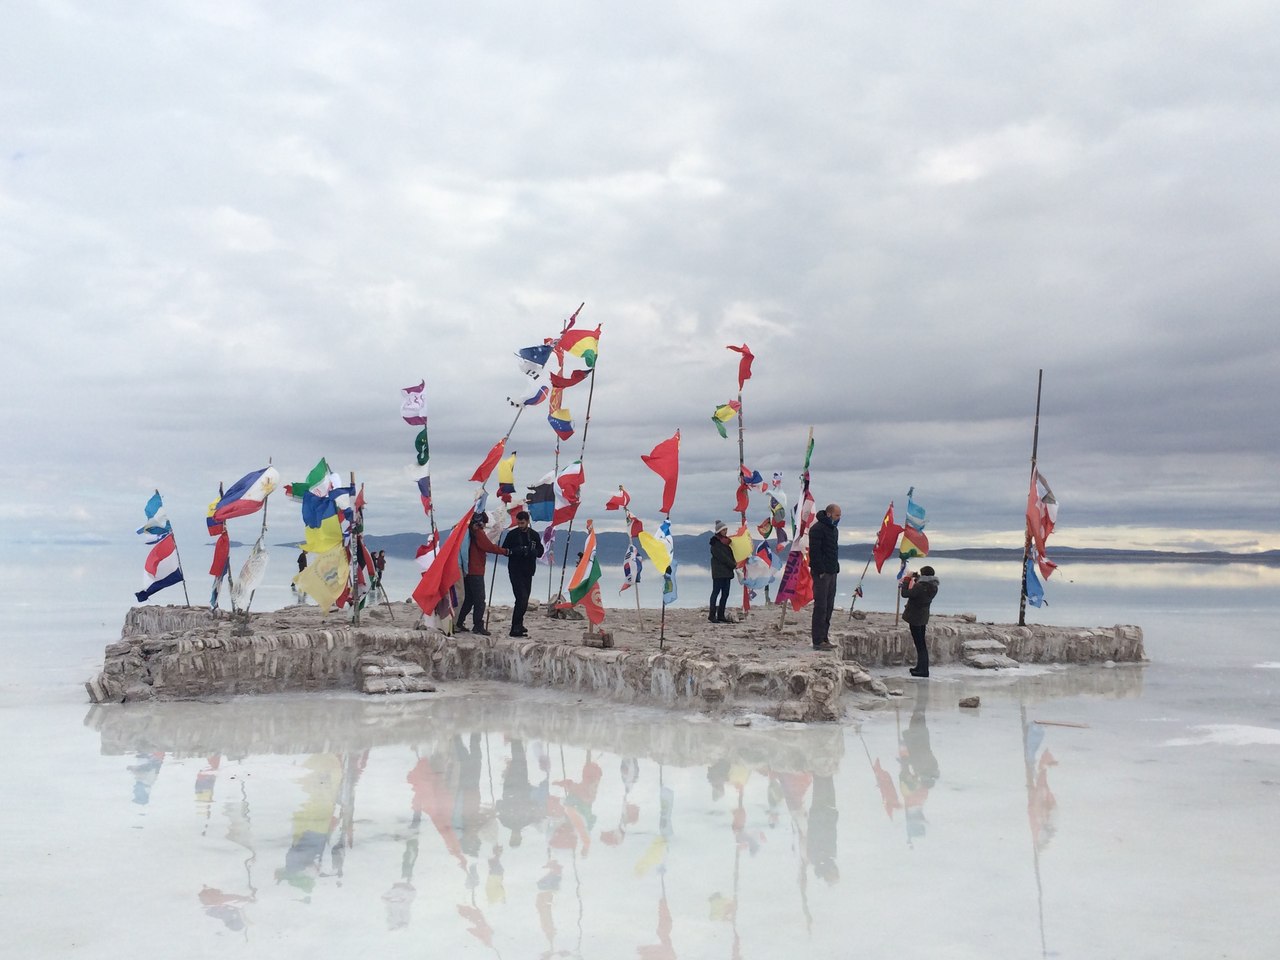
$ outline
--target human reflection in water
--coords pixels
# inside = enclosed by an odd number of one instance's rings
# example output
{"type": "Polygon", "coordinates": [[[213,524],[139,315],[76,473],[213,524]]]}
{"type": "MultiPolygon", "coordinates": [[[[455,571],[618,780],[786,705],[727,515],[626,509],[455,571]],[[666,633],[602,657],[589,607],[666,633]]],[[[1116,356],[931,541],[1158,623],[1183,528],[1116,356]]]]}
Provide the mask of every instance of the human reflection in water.
{"type": "Polygon", "coordinates": [[[899,783],[905,814],[908,844],[926,833],[926,821],[923,808],[929,793],[939,777],[939,767],[932,751],[926,721],[926,716],[929,700],[929,684],[917,685],[917,695],[906,733],[900,735],[899,752],[899,783]]]}
{"type": "Polygon", "coordinates": [[[839,872],[836,860],[837,850],[837,828],[838,812],[836,808],[835,788],[832,775],[814,773],[813,788],[808,822],[807,847],[808,860],[816,876],[833,886],[839,879],[839,872]]]}
{"type": "Polygon", "coordinates": [[[625,837],[628,827],[638,821],[640,812],[639,805],[630,802],[630,794],[639,777],[639,764],[636,758],[627,757],[620,760],[620,775],[623,785],[622,807],[617,828],[613,830],[601,831],[600,839],[608,846],[619,846],[625,837]]]}
{"type": "Polygon", "coordinates": [[[458,770],[458,787],[454,799],[452,823],[459,835],[461,849],[466,856],[474,858],[480,856],[480,831],[485,818],[480,804],[480,780],[483,762],[482,739],[480,733],[471,733],[468,745],[464,745],[461,735],[454,735],[452,747],[458,770]]]}
{"type": "Polygon", "coordinates": [[[166,755],[162,752],[140,752],[135,756],[140,762],[127,768],[134,778],[132,802],[139,805],[145,805],[149,803],[151,790],[157,778],[166,755]]]}
{"type": "Polygon", "coordinates": [[[513,848],[521,847],[525,828],[541,822],[546,816],[550,785],[549,775],[545,775],[540,785],[536,788],[530,783],[526,748],[523,739],[513,738],[510,742],[510,755],[502,780],[502,795],[497,805],[499,822],[509,831],[508,845],[513,848]]]}
{"type": "Polygon", "coordinates": [[[293,816],[293,841],[285,857],[285,866],[275,872],[276,882],[287,882],[305,894],[305,901],[309,901],[318,877],[322,876],[322,861],[335,821],[334,813],[342,784],[342,766],[338,757],[330,753],[311,756],[304,765],[308,771],[300,781],[306,798],[293,816]]]}

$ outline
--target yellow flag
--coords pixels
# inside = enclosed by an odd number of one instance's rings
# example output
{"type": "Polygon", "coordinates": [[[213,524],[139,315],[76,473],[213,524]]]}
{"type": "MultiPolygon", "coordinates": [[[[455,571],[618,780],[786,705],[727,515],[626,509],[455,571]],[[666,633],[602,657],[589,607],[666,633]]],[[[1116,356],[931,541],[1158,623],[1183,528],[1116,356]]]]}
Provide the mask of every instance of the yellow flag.
{"type": "Polygon", "coordinates": [[[730,538],[730,542],[735,562],[739,564],[748,559],[754,550],[748,527],[744,525],[730,538]]]}
{"type": "Polygon", "coordinates": [[[665,573],[671,565],[671,554],[663,542],[646,531],[641,530],[638,535],[638,539],[642,548],[659,573],[665,573]]]}
{"type": "Polygon", "coordinates": [[[346,549],[340,544],[326,552],[313,556],[307,568],[298,574],[293,580],[299,591],[315,599],[324,612],[328,612],[347,586],[349,577],[349,559],[346,549]]]}
{"type": "Polygon", "coordinates": [[[336,514],[323,519],[318,528],[304,527],[305,537],[304,550],[313,554],[320,554],[325,553],[342,544],[341,518],[336,514]]]}

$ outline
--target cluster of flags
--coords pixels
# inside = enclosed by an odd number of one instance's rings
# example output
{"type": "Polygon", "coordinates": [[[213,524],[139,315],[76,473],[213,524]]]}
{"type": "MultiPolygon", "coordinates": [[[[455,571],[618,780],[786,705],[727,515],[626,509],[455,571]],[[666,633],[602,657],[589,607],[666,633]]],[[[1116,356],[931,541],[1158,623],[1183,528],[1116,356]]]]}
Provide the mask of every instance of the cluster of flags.
{"type": "MultiPolygon", "coordinates": [[[[209,504],[206,520],[208,534],[215,539],[213,561],[209,572],[214,579],[210,599],[210,610],[217,610],[222,581],[230,577],[230,544],[226,524],[228,520],[251,515],[263,509],[270,494],[279,487],[280,478],[277,470],[269,465],[245,475],[220,494],[218,499],[209,504]]],[[[265,575],[268,555],[260,533],[236,580],[232,582],[231,598],[233,610],[242,603],[246,604],[265,575]]]]}

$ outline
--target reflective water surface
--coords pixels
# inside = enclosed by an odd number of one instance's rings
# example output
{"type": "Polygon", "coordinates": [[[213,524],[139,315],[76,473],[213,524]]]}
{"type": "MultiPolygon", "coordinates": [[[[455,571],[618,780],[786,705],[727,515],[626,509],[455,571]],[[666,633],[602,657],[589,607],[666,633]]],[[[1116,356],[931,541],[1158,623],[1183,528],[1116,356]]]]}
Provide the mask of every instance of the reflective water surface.
{"type": "MultiPolygon", "coordinates": [[[[0,884],[7,956],[52,956],[709,957],[1274,957],[1271,919],[1280,843],[1271,825],[1280,795],[1280,653],[1273,600],[1242,579],[1180,581],[1178,570],[1140,588],[1088,572],[1057,590],[1063,622],[1137,621],[1145,627],[1150,666],[1023,670],[991,676],[944,666],[929,683],[890,677],[902,696],[838,725],[781,725],[755,716],[750,724],[492,684],[453,685],[439,695],[378,699],[347,695],[90,707],[78,686],[117,631],[124,604],[87,589],[45,615],[29,596],[3,613],[5,651],[13,667],[0,683],[5,812],[0,833],[7,860],[0,884]],[[981,697],[976,711],[957,706],[966,695],[981,697]]],[[[985,613],[1005,603],[1005,582],[951,564],[952,608],[985,613]]]]}

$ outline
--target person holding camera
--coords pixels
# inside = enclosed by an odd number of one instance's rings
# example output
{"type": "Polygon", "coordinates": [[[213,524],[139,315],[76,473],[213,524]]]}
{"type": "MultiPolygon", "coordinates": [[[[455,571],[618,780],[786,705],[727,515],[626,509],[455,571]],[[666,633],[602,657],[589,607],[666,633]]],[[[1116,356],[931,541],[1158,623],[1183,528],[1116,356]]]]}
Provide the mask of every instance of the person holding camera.
{"type": "Polygon", "coordinates": [[[900,595],[907,600],[902,619],[909,625],[917,656],[916,666],[908,671],[912,676],[927,678],[929,674],[929,656],[926,638],[926,628],[929,620],[931,603],[939,590],[939,581],[932,566],[923,566],[918,573],[909,572],[903,577],[900,587],[900,595]]]}
{"type": "Polygon", "coordinates": [[[456,630],[464,632],[468,631],[464,621],[469,611],[474,615],[471,632],[484,636],[490,635],[484,626],[485,598],[484,576],[486,564],[485,554],[507,555],[508,551],[490,540],[484,530],[489,518],[485,512],[474,514],[469,526],[463,581],[464,589],[464,598],[456,617],[456,630]]]}
{"type": "Polygon", "coordinates": [[[510,629],[510,637],[527,637],[528,633],[524,626],[524,616],[527,610],[537,561],[544,553],[544,546],[538,533],[532,529],[530,513],[521,509],[516,515],[516,527],[508,531],[503,541],[508,557],[508,573],[514,597],[514,603],[510,629]]]}

